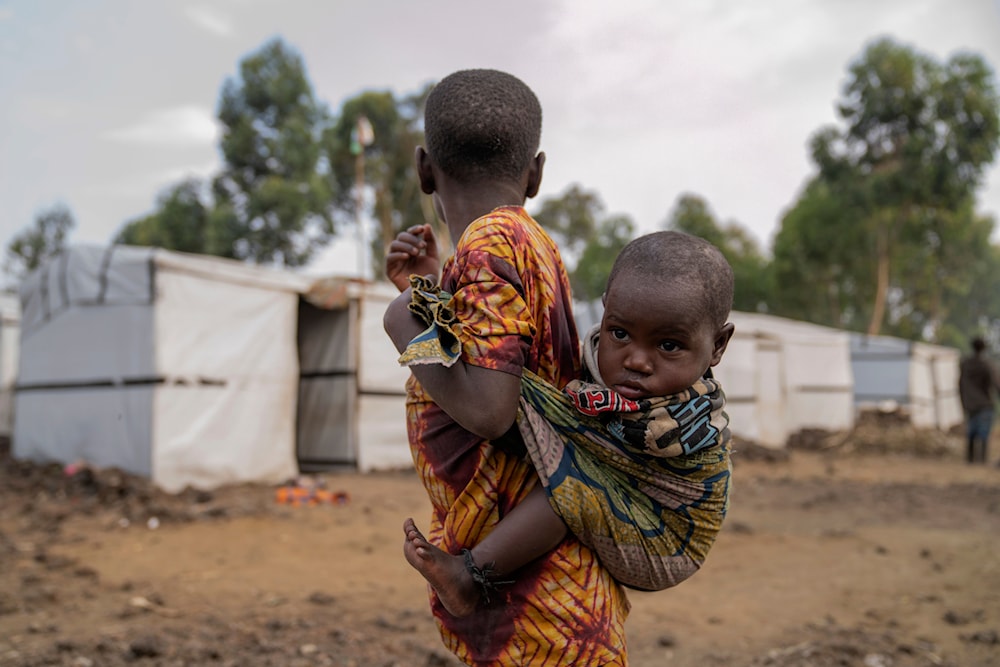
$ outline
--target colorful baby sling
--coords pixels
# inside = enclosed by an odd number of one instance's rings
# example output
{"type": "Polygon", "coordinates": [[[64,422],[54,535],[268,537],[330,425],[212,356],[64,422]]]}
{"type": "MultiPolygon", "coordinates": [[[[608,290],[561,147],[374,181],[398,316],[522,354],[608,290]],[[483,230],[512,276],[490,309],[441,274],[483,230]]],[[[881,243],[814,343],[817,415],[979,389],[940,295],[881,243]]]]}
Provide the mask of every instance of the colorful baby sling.
{"type": "MultiPolygon", "coordinates": [[[[605,566],[621,584],[641,590],[660,590],[677,585],[699,570],[721,528],[728,506],[730,483],[730,436],[723,392],[717,381],[708,376],[678,395],[633,401],[595,383],[574,379],[562,392],[527,370],[523,372],[517,426],[551,505],[579,540],[594,550],[605,566]]],[[[450,296],[424,277],[411,276],[413,299],[409,308],[429,325],[400,356],[400,364],[432,363],[453,364],[460,356],[460,326],[447,306],[450,296]]],[[[595,333],[585,339],[585,360],[596,372],[595,333]]]]}

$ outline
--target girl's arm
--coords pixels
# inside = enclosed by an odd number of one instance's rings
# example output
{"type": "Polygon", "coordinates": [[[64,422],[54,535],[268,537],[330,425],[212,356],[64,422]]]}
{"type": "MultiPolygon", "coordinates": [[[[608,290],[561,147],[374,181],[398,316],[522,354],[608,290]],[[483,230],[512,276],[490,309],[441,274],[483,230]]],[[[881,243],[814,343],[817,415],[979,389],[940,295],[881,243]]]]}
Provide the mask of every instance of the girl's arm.
{"type": "MultiPolygon", "coordinates": [[[[411,371],[436,404],[465,429],[485,439],[494,440],[505,434],[515,422],[520,394],[520,378],[509,373],[466,364],[461,359],[450,367],[434,364],[409,366],[411,371]]],[[[407,308],[411,300],[411,289],[406,289],[389,305],[384,316],[384,328],[400,354],[413,338],[427,327],[407,308]]]]}

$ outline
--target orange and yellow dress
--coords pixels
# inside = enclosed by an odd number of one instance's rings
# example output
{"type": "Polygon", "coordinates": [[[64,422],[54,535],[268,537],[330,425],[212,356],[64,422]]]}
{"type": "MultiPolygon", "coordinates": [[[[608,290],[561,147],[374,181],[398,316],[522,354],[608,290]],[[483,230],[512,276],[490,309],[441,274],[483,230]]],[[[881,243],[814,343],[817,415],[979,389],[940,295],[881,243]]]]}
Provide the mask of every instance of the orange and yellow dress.
{"type": "MultiPolygon", "coordinates": [[[[521,206],[498,208],[469,225],[443,268],[441,288],[452,295],[451,305],[461,326],[459,342],[464,363],[518,375],[526,368],[557,388],[580,375],[579,342],[573,318],[568,279],[556,245],[521,206]]],[[[487,667],[531,666],[536,667],[620,665],[627,664],[624,627],[629,605],[625,594],[589,548],[570,535],[552,552],[514,573],[511,582],[469,616],[457,619],[445,611],[430,588],[431,606],[446,647],[468,665],[487,667]]],[[[503,448],[466,431],[437,406],[412,375],[407,384],[407,429],[414,461],[433,507],[427,538],[452,555],[474,546],[537,484],[537,476],[525,454],[503,448]]]]}

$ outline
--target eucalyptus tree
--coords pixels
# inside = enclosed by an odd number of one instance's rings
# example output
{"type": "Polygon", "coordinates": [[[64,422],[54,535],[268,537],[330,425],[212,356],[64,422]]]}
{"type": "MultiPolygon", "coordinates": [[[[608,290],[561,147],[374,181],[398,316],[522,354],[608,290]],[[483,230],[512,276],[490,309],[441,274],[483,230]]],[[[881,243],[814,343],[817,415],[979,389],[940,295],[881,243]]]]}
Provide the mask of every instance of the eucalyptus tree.
{"type": "Polygon", "coordinates": [[[238,76],[227,79],[222,87],[218,109],[218,118],[222,126],[221,149],[225,165],[213,183],[215,209],[211,216],[219,228],[231,231],[232,247],[226,254],[249,261],[294,267],[306,264],[317,249],[328,243],[334,231],[332,208],[334,192],[322,150],[321,137],[330,121],[329,111],[315,96],[301,56],[280,39],[274,39],[240,62],[238,76]]]}
{"type": "Polygon", "coordinates": [[[606,215],[603,201],[595,191],[587,190],[577,184],[571,184],[559,195],[545,198],[533,216],[543,226],[560,248],[566,263],[575,299],[584,302],[592,302],[602,296],[612,264],[618,253],[635,236],[636,226],[627,215],[606,215]]]}
{"type": "Polygon", "coordinates": [[[430,89],[429,85],[419,92],[398,98],[390,91],[366,91],[344,102],[337,118],[324,132],[322,143],[329,162],[336,215],[344,222],[366,225],[370,217],[376,221],[377,232],[367,239],[376,275],[380,275],[385,249],[399,231],[416,224],[432,223],[444,246],[448,246],[447,229],[435,216],[430,199],[421,193],[414,165],[415,148],[423,142],[422,122],[423,104],[430,89]]]}
{"type": "MultiPolygon", "coordinates": [[[[813,156],[830,205],[842,204],[846,214],[838,216],[828,213],[814,223],[794,219],[797,227],[834,222],[836,228],[824,234],[830,239],[829,252],[816,257],[817,262],[830,264],[813,270],[834,275],[846,259],[835,235],[854,240],[854,249],[868,264],[869,274],[841,275],[855,291],[855,300],[868,296],[869,289],[859,283],[870,283],[871,303],[851,302],[853,311],[868,313],[866,332],[878,335],[887,324],[908,330],[912,323],[902,324],[914,310],[927,309],[925,326],[932,330],[940,322],[952,281],[943,278],[965,270],[964,262],[950,247],[951,240],[963,238],[973,216],[962,213],[971,205],[985,169],[994,159],[1000,135],[1000,106],[993,71],[979,55],[961,52],[942,63],[886,38],[872,43],[850,67],[838,109],[843,127],[820,130],[813,142],[813,156]],[[913,269],[923,262],[926,270],[933,263],[935,271],[913,269]]],[[[806,190],[804,197],[816,197],[818,192],[806,190]]]]}
{"type": "Polygon", "coordinates": [[[665,228],[680,231],[703,238],[718,247],[733,268],[735,284],[733,309],[753,312],[767,310],[770,297],[770,279],[768,269],[768,261],[758,243],[745,227],[736,222],[720,223],[712,212],[707,202],[699,196],[688,193],[679,197],[665,224],[665,228]]]}
{"type": "Polygon", "coordinates": [[[149,215],[130,221],[120,229],[113,242],[130,245],[160,247],[177,251],[212,255],[234,258],[237,230],[226,226],[224,220],[214,215],[211,203],[206,201],[205,186],[198,179],[188,179],[164,191],[158,198],[155,210],[149,215]]]}
{"type": "Polygon", "coordinates": [[[595,191],[589,191],[574,183],[569,186],[559,195],[548,197],[540,202],[540,207],[534,215],[535,219],[542,225],[559,246],[565,260],[570,267],[575,267],[579,262],[580,254],[589,241],[594,238],[605,209],[604,203],[595,191]]]}

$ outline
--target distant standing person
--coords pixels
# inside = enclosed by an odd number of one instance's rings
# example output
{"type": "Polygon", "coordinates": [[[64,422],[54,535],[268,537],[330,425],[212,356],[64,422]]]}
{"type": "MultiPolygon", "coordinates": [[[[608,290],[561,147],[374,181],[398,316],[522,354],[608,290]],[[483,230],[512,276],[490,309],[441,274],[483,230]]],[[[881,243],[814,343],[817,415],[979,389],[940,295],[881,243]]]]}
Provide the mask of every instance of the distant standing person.
{"type": "Polygon", "coordinates": [[[973,353],[960,362],[959,393],[966,420],[967,431],[967,462],[972,463],[983,463],[987,462],[989,440],[994,414],[994,404],[1000,385],[997,381],[996,371],[985,355],[986,343],[981,337],[975,337],[971,342],[973,353]]]}

